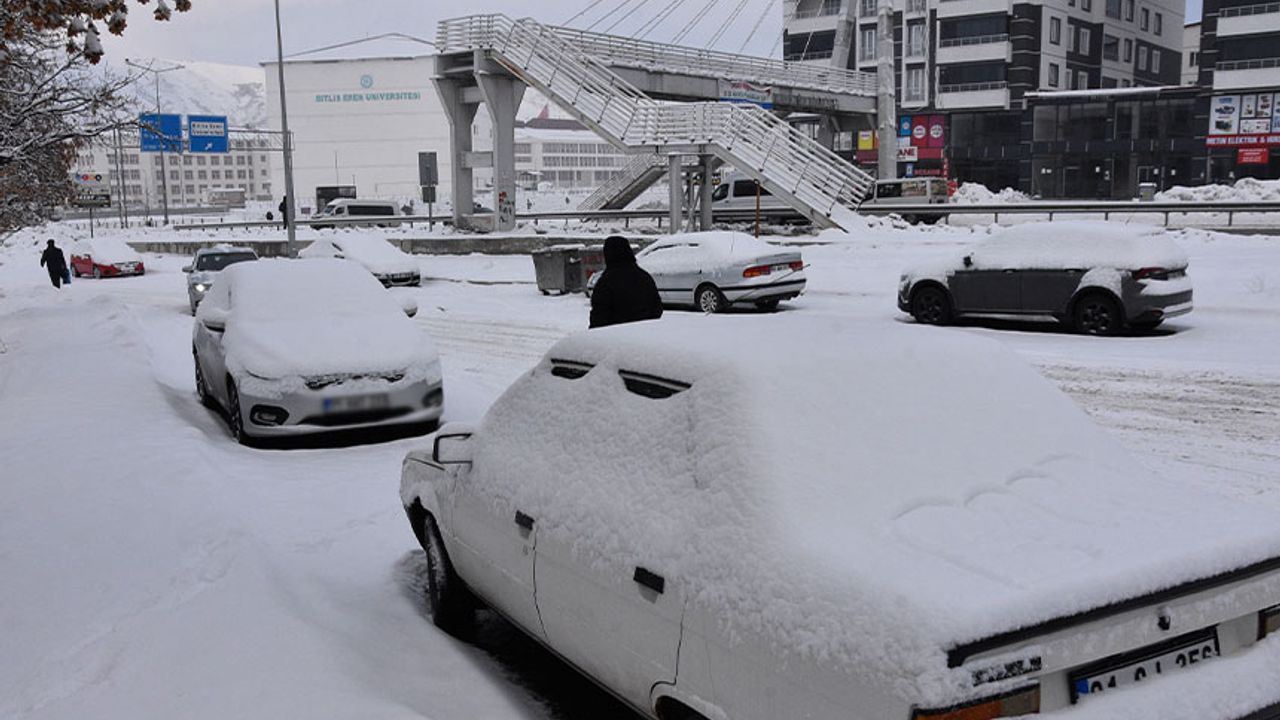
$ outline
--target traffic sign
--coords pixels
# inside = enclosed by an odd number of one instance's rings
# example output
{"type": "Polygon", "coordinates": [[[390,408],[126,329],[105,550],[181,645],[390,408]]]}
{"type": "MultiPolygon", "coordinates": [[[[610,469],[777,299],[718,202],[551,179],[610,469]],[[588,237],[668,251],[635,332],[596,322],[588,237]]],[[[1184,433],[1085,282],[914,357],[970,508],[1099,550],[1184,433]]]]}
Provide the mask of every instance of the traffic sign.
{"type": "Polygon", "coordinates": [[[195,153],[229,153],[228,130],[227,116],[188,115],[188,141],[189,151],[195,153]]]}
{"type": "Polygon", "coordinates": [[[182,146],[182,137],[181,116],[176,114],[158,114],[151,113],[139,115],[140,133],[140,149],[145,152],[181,152],[182,146]]]}

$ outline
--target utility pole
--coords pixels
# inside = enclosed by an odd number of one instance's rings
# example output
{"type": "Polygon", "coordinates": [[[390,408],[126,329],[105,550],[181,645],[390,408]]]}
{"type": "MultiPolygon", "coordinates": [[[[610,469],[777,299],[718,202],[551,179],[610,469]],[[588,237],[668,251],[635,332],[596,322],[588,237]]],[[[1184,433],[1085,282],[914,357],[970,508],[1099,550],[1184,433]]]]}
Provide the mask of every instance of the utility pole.
{"type": "Polygon", "coordinates": [[[292,166],[292,145],[287,116],[287,104],[283,58],[279,0],[274,1],[277,42],[277,64],[281,109],[281,128],[282,132],[285,187],[284,219],[287,235],[287,255],[292,258],[296,256],[295,246],[296,234],[293,209],[296,200],[294,192],[294,182],[292,166]]]}
{"type": "Polygon", "coordinates": [[[127,211],[126,206],[127,196],[123,165],[123,145],[121,136],[120,127],[115,127],[114,132],[116,165],[115,174],[119,179],[118,183],[119,191],[119,212],[122,228],[127,228],[127,211]]]}
{"type": "Polygon", "coordinates": [[[893,13],[892,0],[878,0],[877,15],[877,97],[878,135],[877,174],[879,179],[897,179],[897,129],[896,102],[893,24],[893,13]]]}
{"type": "MultiPolygon", "coordinates": [[[[156,123],[160,124],[160,117],[162,113],[160,97],[160,73],[183,69],[185,65],[175,65],[171,67],[160,69],[150,66],[144,66],[126,58],[126,64],[154,75],[155,81],[156,123]]],[[[165,225],[169,225],[169,215],[167,181],[167,171],[165,157],[165,149],[168,144],[168,138],[164,136],[160,127],[153,129],[161,137],[160,149],[162,193],[164,220],[165,225]]]]}

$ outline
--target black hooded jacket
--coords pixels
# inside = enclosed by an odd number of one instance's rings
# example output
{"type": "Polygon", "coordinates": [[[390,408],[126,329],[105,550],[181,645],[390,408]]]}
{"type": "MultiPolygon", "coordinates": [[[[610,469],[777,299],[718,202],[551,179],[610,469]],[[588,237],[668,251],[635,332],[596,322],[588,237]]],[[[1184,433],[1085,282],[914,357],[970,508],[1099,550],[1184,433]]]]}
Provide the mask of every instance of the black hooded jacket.
{"type": "Polygon", "coordinates": [[[52,273],[63,274],[67,268],[65,257],[62,250],[54,245],[48,245],[43,252],[40,260],[40,264],[45,267],[52,273]]]}
{"type": "Polygon", "coordinates": [[[627,240],[619,236],[612,236],[606,239],[604,246],[605,269],[594,288],[591,299],[590,327],[594,328],[629,322],[660,318],[663,311],[655,283],[650,275],[636,264],[635,256],[627,240]]]}

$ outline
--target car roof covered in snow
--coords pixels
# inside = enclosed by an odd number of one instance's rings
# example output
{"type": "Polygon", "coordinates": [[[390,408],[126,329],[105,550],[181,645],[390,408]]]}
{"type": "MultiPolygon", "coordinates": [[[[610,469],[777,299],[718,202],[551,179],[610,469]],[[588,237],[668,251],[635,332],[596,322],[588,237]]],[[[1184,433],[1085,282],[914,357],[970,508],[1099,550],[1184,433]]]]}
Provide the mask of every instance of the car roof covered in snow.
{"type": "Polygon", "coordinates": [[[730,231],[707,231],[701,232],[675,234],[663,237],[653,244],[650,248],[658,248],[669,245],[694,244],[710,256],[727,259],[746,259],[783,252],[786,250],[760,240],[746,233],[730,231]]]}

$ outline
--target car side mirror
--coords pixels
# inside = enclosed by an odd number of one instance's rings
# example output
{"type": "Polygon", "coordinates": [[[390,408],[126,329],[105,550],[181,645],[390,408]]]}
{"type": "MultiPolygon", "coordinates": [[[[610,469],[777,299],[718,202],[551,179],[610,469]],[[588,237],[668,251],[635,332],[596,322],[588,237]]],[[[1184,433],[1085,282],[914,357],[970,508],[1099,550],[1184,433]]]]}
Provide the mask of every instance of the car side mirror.
{"type": "Polygon", "coordinates": [[[213,332],[222,333],[225,329],[228,313],[225,309],[209,307],[210,308],[201,308],[200,317],[200,322],[208,329],[213,332]]]}
{"type": "Polygon", "coordinates": [[[182,272],[185,273],[189,274],[189,273],[193,272],[193,266],[191,265],[186,265],[182,267],[182,272]]]}
{"type": "Polygon", "coordinates": [[[436,434],[433,445],[432,456],[433,461],[441,465],[454,465],[471,464],[473,451],[471,440],[475,428],[471,425],[464,423],[448,423],[436,434]]]}
{"type": "Polygon", "coordinates": [[[973,262],[972,255],[966,255],[963,259],[963,263],[964,267],[969,268],[973,267],[973,262]]]}

